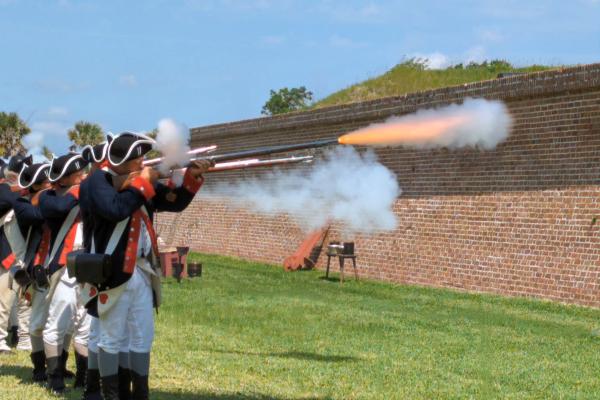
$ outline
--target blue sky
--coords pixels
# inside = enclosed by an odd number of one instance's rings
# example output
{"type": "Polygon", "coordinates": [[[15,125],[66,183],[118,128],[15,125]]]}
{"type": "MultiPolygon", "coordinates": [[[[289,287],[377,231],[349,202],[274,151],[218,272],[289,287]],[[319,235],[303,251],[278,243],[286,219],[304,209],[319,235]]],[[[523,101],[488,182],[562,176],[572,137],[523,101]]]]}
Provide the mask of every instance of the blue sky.
{"type": "Polygon", "coordinates": [[[45,144],[58,154],[67,148],[66,130],[81,119],[100,123],[106,131],[151,130],[161,118],[170,117],[191,127],[259,116],[270,89],[304,85],[319,98],[356,82],[381,73],[407,57],[428,55],[433,61],[432,67],[473,60],[504,58],[518,65],[534,63],[569,64],[600,62],[600,0],[413,1],[293,0],[150,0],[146,1],[0,0],[0,110],[18,112],[36,132],[44,134],[45,144]]]}

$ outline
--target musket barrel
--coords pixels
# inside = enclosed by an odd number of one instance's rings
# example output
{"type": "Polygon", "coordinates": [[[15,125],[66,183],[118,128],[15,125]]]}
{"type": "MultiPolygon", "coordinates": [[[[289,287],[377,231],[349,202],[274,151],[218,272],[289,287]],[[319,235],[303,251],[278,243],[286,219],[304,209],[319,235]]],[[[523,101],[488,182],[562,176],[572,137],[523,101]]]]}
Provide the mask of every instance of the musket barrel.
{"type": "Polygon", "coordinates": [[[339,144],[337,137],[336,139],[327,139],[296,144],[261,147],[259,148],[215,155],[201,158],[212,160],[215,162],[221,162],[246,158],[253,157],[263,156],[278,153],[322,147],[339,144]]]}

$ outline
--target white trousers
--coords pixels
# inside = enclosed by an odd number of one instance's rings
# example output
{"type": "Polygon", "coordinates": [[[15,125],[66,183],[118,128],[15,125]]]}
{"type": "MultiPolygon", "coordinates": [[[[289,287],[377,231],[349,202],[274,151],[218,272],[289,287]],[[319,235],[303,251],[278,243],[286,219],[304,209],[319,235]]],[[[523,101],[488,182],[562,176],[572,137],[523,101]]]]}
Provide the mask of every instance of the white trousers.
{"type": "Polygon", "coordinates": [[[125,283],[126,287],[114,306],[101,315],[99,319],[100,330],[98,347],[108,353],[115,354],[128,351],[139,353],[150,353],[154,336],[153,299],[150,276],[136,266],[133,274],[129,280],[125,283]],[[128,350],[125,349],[126,338],[129,343],[128,350]]]}
{"type": "Polygon", "coordinates": [[[29,332],[31,336],[36,336],[41,337],[48,317],[48,303],[46,300],[48,289],[39,289],[35,288],[32,296],[31,305],[31,311],[29,323],[29,332]]]}
{"type": "Polygon", "coordinates": [[[31,350],[31,347],[29,333],[29,324],[31,313],[31,308],[29,303],[22,294],[21,289],[17,289],[17,298],[14,304],[11,316],[11,326],[18,326],[18,341],[17,350],[31,350]]]}
{"type": "MultiPolygon", "coordinates": [[[[10,317],[16,298],[16,293],[10,286],[10,281],[11,281],[9,272],[2,266],[0,266],[0,350],[9,350],[6,340],[8,335],[8,330],[11,324],[10,317]]],[[[17,284],[13,283],[13,287],[17,284]]]]}
{"type": "Polygon", "coordinates": [[[80,292],[81,290],[80,285],[76,283],[75,278],[69,278],[66,270],[57,285],[49,304],[48,313],[48,317],[43,331],[44,343],[54,346],[59,346],[63,344],[65,335],[72,336],[74,343],[86,347],[88,342],[90,327],[90,318],[81,300],[80,292]]]}

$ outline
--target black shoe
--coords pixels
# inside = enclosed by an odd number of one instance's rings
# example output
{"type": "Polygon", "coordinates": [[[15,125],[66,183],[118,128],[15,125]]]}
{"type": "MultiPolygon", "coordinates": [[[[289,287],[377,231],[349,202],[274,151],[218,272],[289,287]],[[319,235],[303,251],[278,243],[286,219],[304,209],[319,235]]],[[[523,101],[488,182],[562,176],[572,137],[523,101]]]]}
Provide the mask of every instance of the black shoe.
{"type": "Polygon", "coordinates": [[[76,364],[76,369],[75,380],[73,386],[74,388],[83,387],[85,386],[85,381],[88,362],[88,358],[79,354],[79,353],[75,352],[76,364]]]}
{"type": "Polygon", "coordinates": [[[48,368],[47,374],[48,376],[48,382],[47,386],[50,391],[55,394],[63,394],[66,388],[65,386],[63,372],[61,364],[61,357],[48,357],[46,361],[48,368]]]}
{"type": "Polygon", "coordinates": [[[103,400],[119,400],[119,379],[118,375],[110,375],[112,376],[101,377],[101,382],[102,394],[103,400]]]}
{"type": "Polygon", "coordinates": [[[67,369],[67,362],[69,357],[69,353],[66,351],[64,349],[62,355],[60,359],[61,364],[62,372],[64,379],[72,379],[75,377],[75,373],[67,369]]]}
{"type": "Polygon", "coordinates": [[[102,400],[100,385],[100,377],[98,369],[87,369],[86,373],[85,384],[85,388],[83,393],[82,400],[102,400]]]}
{"type": "Polygon", "coordinates": [[[119,400],[130,400],[132,397],[132,378],[130,369],[123,368],[119,366],[118,372],[119,382],[119,400]]]}
{"type": "Polygon", "coordinates": [[[30,358],[32,362],[33,366],[32,380],[37,383],[42,383],[47,380],[46,367],[46,359],[44,351],[39,351],[30,354],[30,358]]]}
{"type": "Polygon", "coordinates": [[[131,373],[133,384],[133,400],[148,400],[149,396],[148,376],[141,376],[134,372],[136,371],[131,371],[131,373]]]}
{"type": "Polygon", "coordinates": [[[18,334],[18,326],[11,326],[9,330],[7,340],[7,344],[11,347],[16,347],[18,343],[19,339],[18,334]]]}

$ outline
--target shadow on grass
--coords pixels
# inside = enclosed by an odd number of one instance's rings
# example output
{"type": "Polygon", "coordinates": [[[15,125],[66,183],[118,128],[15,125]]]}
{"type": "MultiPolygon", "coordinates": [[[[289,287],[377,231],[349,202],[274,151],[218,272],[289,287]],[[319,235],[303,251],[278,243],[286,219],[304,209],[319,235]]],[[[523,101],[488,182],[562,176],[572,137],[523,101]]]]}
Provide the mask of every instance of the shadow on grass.
{"type": "Polygon", "coordinates": [[[157,391],[150,389],[150,398],[154,400],[173,400],[177,399],[188,400],[206,400],[210,399],[221,400],[281,400],[285,399],[298,400],[327,400],[331,397],[277,397],[259,394],[234,393],[228,394],[218,394],[207,392],[181,393],[162,391],[157,391]]]}
{"type": "Polygon", "coordinates": [[[325,362],[345,362],[349,361],[354,362],[361,360],[359,358],[351,356],[327,355],[305,352],[294,351],[286,352],[274,352],[270,353],[250,352],[231,350],[222,350],[217,349],[208,351],[215,353],[253,356],[270,357],[289,358],[303,360],[325,362]]]}
{"type": "Polygon", "coordinates": [[[338,277],[331,277],[333,276],[328,277],[324,276],[321,276],[317,279],[330,282],[340,282],[340,278],[338,277]]]}
{"type": "MultiPolygon", "coordinates": [[[[174,391],[156,390],[151,388],[150,393],[150,398],[158,400],[173,400],[177,399],[188,400],[206,400],[210,399],[223,400],[283,400],[284,397],[276,397],[268,395],[249,393],[213,393],[205,391],[201,391],[188,393],[179,393],[174,391]]],[[[31,369],[26,367],[9,365],[11,366],[0,366],[0,375],[12,375],[19,379],[19,384],[28,385],[35,385],[31,380],[31,369]]],[[[64,396],[56,398],[73,399],[77,399],[81,398],[81,389],[70,389],[64,396]]],[[[286,397],[284,399],[301,400],[328,400],[330,397],[300,397],[294,398],[286,397]]],[[[66,386],[70,388],[73,380],[68,380],[66,386]]],[[[152,377],[150,377],[150,384],[152,387],[152,377]]]]}
{"type": "Polygon", "coordinates": [[[25,367],[16,365],[0,365],[0,375],[11,375],[19,379],[21,384],[35,384],[32,380],[32,368],[25,367]]]}

